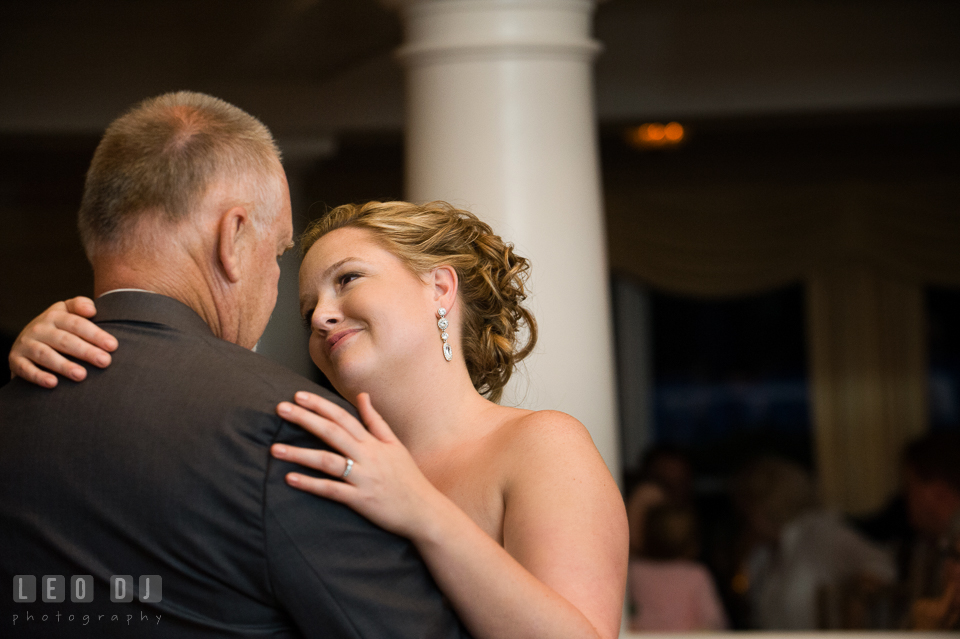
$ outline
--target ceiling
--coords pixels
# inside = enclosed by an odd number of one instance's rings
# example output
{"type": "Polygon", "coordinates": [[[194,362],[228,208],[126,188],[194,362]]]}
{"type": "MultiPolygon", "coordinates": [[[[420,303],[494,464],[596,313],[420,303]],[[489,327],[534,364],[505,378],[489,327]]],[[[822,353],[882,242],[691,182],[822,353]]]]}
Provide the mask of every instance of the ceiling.
{"type": "MultiPolygon", "coordinates": [[[[95,133],[131,104],[151,95],[184,88],[212,93],[259,115],[280,137],[320,138],[348,131],[400,131],[403,121],[403,76],[392,55],[404,36],[398,15],[376,0],[4,0],[0,5],[0,134],[95,133]]],[[[941,109],[960,105],[960,3],[928,0],[671,0],[610,0],[597,5],[594,34],[605,48],[596,65],[597,108],[602,123],[648,118],[725,117],[803,113],[941,109]]]]}

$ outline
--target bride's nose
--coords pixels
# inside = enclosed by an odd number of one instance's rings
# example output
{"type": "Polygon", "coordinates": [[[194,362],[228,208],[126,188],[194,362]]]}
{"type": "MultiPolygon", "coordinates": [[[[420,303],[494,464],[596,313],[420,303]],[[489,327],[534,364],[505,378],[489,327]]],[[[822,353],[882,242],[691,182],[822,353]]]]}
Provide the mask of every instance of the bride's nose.
{"type": "Polygon", "coordinates": [[[343,315],[337,303],[321,303],[314,309],[311,320],[311,326],[316,329],[323,330],[328,330],[343,321],[343,315]]]}

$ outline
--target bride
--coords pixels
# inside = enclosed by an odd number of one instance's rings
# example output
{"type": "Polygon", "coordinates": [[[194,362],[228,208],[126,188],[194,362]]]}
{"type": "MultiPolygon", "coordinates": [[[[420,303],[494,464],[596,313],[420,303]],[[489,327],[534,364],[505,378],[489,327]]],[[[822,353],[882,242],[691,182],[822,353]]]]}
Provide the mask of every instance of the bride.
{"type": "MultiPolygon", "coordinates": [[[[274,445],[272,455],[324,473],[289,473],[290,486],[348,505],[378,525],[412,540],[469,631],[477,637],[616,637],[619,632],[627,566],[627,527],[622,497],[584,426],[571,416],[556,411],[530,411],[496,404],[517,362],[531,351],[536,339],[536,322],[522,304],[528,263],[476,216],[443,203],[372,202],[338,207],[310,227],[301,239],[304,258],[300,273],[300,312],[311,329],[309,348],[312,359],[340,393],[357,407],[362,422],[314,394],[303,392],[277,406],[277,413],[328,443],[329,451],[274,445]]],[[[116,341],[85,318],[96,313],[90,300],[79,298],[53,306],[24,329],[9,356],[13,373],[51,388],[57,379],[35,365],[81,380],[86,372],[54,350],[97,364],[116,341]]]]}

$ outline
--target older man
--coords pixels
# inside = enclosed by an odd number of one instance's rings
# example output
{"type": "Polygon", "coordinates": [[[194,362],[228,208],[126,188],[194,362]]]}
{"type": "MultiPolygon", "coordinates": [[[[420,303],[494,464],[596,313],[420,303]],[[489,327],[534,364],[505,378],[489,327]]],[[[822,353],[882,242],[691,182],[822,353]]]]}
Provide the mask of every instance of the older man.
{"type": "Polygon", "coordinates": [[[275,405],[301,390],[325,391],[248,350],[258,342],[276,302],[280,255],[293,244],[289,195],[275,143],[263,124],[234,106],[202,94],[181,92],[146,101],[111,124],[96,151],[87,178],[79,219],[82,240],[94,270],[98,321],[120,340],[109,369],[92,371],[82,384],[64,382],[53,392],[16,379],[0,391],[0,565],[3,582],[14,587],[3,598],[7,631],[12,636],[301,637],[454,637],[463,631],[411,546],[345,508],[285,486],[285,464],[272,460],[268,451],[273,442],[318,446],[307,434],[276,416],[275,405]]]}

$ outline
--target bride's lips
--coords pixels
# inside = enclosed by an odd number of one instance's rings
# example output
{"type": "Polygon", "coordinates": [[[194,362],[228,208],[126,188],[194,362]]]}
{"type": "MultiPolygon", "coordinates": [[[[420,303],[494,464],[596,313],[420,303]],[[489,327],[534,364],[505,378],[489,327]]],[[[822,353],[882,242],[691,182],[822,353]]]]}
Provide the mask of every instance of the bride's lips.
{"type": "Polygon", "coordinates": [[[360,329],[346,329],[330,335],[326,339],[327,351],[331,353],[342,340],[360,331],[360,329]]]}

